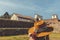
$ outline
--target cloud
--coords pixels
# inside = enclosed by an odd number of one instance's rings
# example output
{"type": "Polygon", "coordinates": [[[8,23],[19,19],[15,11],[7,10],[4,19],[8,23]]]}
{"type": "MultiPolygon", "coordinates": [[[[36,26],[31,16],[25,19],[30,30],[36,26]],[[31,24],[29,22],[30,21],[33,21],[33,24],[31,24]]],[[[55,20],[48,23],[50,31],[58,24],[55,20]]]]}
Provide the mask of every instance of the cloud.
{"type": "Polygon", "coordinates": [[[0,1],[0,5],[9,6],[10,7],[14,7],[15,5],[15,4],[10,2],[0,1]]]}
{"type": "Polygon", "coordinates": [[[5,8],[7,5],[7,9],[8,7],[14,9],[14,10],[18,9],[16,10],[22,10],[20,9],[26,10],[37,11],[41,11],[43,9],[37,5],[36,5],[32,2],[21,2],[21,1],[14,3],[16,2],[6,1],[0,1],[0,7],[2,4],[5,8]]]}

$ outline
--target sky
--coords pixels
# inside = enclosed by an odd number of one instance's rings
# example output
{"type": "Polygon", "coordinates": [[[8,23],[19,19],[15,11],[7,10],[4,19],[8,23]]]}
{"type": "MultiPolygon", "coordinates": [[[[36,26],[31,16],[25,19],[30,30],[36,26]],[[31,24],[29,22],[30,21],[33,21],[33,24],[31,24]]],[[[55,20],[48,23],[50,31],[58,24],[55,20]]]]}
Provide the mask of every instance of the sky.
{"type": "Polygon", "coordinates": [[[48,19],[52,17],[51,16],[54,14],[57,14],[60,19],[60,0],[0,0],[0,15],[2,15],[6,12],[8,12],[10,15],[14,13],[22,14],[22,15],[34,17],[34,14],[38,14],[42,16],[43,16],[44,19],[48,19]]]}

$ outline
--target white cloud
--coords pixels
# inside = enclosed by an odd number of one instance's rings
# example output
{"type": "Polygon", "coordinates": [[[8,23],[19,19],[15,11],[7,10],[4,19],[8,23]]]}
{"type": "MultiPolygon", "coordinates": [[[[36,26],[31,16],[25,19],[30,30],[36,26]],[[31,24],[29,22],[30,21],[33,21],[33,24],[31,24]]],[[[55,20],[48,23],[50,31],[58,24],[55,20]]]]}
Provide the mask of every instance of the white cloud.
{"type": "Polygon", "coordinates": [[[8,2],[0,1],[0,5],[8,6],[11,7],[15,6],[15,4],[10,2],[8,2]]]}
{"type": "Polygon", "coordinates": [[[29,5],[26,3],[21,3],[23,2],[17,3],[16,3],[8,1],[0,1],[0,6],[2,5],[5,6],[13,8],[11,9],[15,9],[19,10],[17,9],[22,10],[20,9],[30,10],[39,11],[40,10],[41,12],[42,8],[32,3],[29,3],[29,5]]]}

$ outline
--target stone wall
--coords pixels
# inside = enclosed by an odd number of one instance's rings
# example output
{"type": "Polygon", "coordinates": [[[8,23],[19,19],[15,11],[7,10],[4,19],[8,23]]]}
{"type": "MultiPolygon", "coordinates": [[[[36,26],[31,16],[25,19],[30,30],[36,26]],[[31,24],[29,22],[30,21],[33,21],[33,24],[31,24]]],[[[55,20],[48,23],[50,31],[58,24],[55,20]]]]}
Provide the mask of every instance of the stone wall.
{"type": "Polygon", "coordinates": [[[4,36],[13,35],[18,35],[22,34],[20,35],[27,34],[28,33],[28,28],[32,27],[33,25],[33,23],[27,22],[18,21],[8,20],[2,20],[1,18],[0,23],[0,36],[4,36]],[[27,29],[25,29],[26,27],[27,29]],[[13,28],[13,29],[12,30],[12,28],[13,28]],[[14,29],[15,28],[17,29],[14,29]],[[19,28],[21,29],[18,29],[19,28]]]}
{"type": "Polygon", "coordinates": [[[17,35],[21,35],[28,34],[28,29],[7,29],[3,30],[0,30],[0,36],[6,36],[17,35]]]}
{"type": "Polygon", "coordinates": [[[0,28],[29,28],[33,26],[33,23],[27,22],[19,21],[7,20],[0,20],[0,28]]]}
{"type": "MultiPolygon", "coordinates": [[[[21,34],[27,34],[28,33],[28,29],[24,29],[25,28],[29,28],[33,26],[33,23],[29,22],[16,21],[10,20],[2,20],[1,18],[0,22],[0,35],[21,35],[19,34],[23,35],[21,34]],[[1,28],[8,28],[6,29],[1,30],[1,28]],[[15,28],[21,28],[19,29],[14,29],[15,28]],[[10,29],[8,29],[9,27],[10,29]],[[13,29],[11,29],[12,27],[13,29]],[[22,27],[23,29],[21,29],[22,27]]],[[[54,30],[53,32],[56,33],[60,33],[60,28],[59,30],[60,22],[53,21],[51,20],[52,21],[47,20],[49,21],[45,20],[48,22],[45,22],[49,24],[49,26],[52,26],[54,30]]]]}

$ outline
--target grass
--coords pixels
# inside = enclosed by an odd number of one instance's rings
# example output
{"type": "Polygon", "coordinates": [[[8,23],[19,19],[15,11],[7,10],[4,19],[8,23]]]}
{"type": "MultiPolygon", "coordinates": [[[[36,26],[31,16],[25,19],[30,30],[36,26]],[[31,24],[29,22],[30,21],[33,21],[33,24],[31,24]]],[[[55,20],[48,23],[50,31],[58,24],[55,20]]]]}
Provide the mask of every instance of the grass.
{"type": "MultiPolygon", "coordinates": [[[[19,35],[15,36],[0,36],[0,40],[28,40],[29,39],[27,35],[19,35]]],[[[52,33],[50,36],[50,40],[60,40],[60,33],[52,33]]]]}
{"type": "Polygon", "coordinates": [[[50,40],[60,40],[60,33],[54,33],[50,35],[50,40]]]}
{"type": "Polygon", "coordinates": [[[19,35],[15,36],[0,36],[0,40],[28,40],[28,36],[26,35],[19,35]]]}

